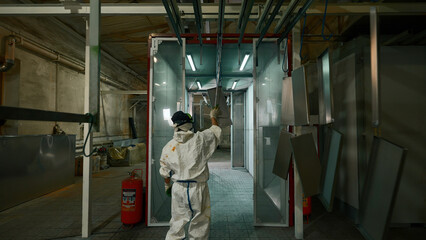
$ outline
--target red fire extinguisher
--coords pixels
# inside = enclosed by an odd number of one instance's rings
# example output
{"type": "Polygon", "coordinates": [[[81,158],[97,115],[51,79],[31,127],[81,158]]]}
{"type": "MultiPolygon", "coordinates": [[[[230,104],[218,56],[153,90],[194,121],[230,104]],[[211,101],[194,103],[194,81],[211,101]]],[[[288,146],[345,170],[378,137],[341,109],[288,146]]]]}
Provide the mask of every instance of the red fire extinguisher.
{"type": "Polygon", "coordinates": [[[306,216],[307,220],[307,223],[309,223],[309,217],[312,211],[311,197],[304,197],[303,200],[303,215],[306,216]]]}
{"type": "Polygon", "coordinates": [[[121,220],[123,224],[135,224],[141,221],[142,217],[142,194],[143,188],[142,173],[142,169],[135,169],[129,173],[130,177],[122,181],[122,188],[121,211],[121,220]],[[136,170],[140,170],[141,174],[139,177],[136,173],[136,170]]]}

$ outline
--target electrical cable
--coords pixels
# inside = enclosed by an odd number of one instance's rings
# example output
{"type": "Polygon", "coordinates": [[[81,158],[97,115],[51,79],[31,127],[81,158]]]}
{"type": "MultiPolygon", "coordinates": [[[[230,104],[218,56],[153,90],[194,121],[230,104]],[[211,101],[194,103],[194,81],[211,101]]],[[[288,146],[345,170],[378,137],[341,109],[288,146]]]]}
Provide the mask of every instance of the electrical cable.
{"type": "Polygon", "coordinates": [[[301,61],[305,59],[307,57],[302,57],[302,53],[303,41],[306,24],[306,22],[307,16],[305,12],[304,17],[304,21],[302,30],[301,39],[301,43],[299,52],[299,56],[301,60],[301,61]]]}
{"type": "Polygon", "coordinates": [[[333,34],[331,34],[326,38],[324,34],[325,21],[326,17],[328,2],[328,0],[325,0],[325,6],[323,19],[322,23],[322,27],[321,34],[324,40],[327,41],[331,38],[333,34]]]}
{"type": "Polygon", "coordinates": [[[88,154],[86,154],[86,146],[89,136],[91,132],[94,119],[93,115],[89,113],[84,114],[89,117],[89,129],[85,140],[83,146],[83,154],[85,157],[89,157],[93,155],[97,150],[97,148],[95,148],[88,154]]]}

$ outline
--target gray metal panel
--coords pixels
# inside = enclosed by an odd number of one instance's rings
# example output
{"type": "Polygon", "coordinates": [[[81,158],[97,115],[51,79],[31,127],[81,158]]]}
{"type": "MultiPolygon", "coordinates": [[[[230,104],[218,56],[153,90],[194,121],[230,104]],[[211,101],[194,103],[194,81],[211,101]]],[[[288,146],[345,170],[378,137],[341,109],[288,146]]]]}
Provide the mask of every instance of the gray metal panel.
{"type": "Polygon", "coordinates": [[[226,127],[232,125],[232,122],[230,118],[230,111],[228,105],[227,107],[226,99],[223,94],[222,88],[220,87],[219,86],[217,93],[218,101],[216,102],[216,88],[215,88],[208,90],[209,98],[210,98],[210,102],[212,106],[216,103],[218,105],[219,105],[220,111],[221,113],[218,118],[218,122],[220,127],[226,127]]]}
{"type": "Polygon", "coordinates": [[[332,117],[332,92],[330,75],[330,62],[328,50],[322,54],[318,60],[319,93],[319,120],[320,124],[326,124],[331,123],[335,120],[332,117]]]}
{"type": "Polygon", "coordinates": [[[308,99],[306,81],[305,70],[303,66],[292,71],[292,83],[293,95],[294,115],[295,125],[297,126],[309,124],[309,118],[308,99]]]}
{"type": "Polygon", "coordinates": [[[359,229],[366,239],[377,240],[385,239],[386,231],[392,215],[393,206],[395,201],[400,179],[407,150],[383,139],[374,137],[369,163],[367,177],[361,198],[360,204],[359,217],[360,224],[359,229]]]}
{"type": "Polygon", "coordinates": [[[292,148],[290,140],[294,135],[288,132],[283,130],[284,131],[281,131],[274,163],[273,169],[273,173],[278,176],[286,180],[287,180],[288,172],[291,160],[292,150],[292,148]]]}
{"type": "Polygon", "coordinates": [[[32,136],[10,136],[0,137],[0,211],[17,205],[74,183],[74,177],[75,135],[36,135],[32,136]]]}
{"type": "Polygon", "coordinates": [[[321,187],[322,191],[319,197],[325,208],[328,212],[332,212],[333,205],[336,177],[337,176],[336,172],[339,164],[341,149],[341,144],[342,134],[337,131],[333,129],[329,129],[330,138],[326,147],[324,155],[326,156],[326,160],[323,166],[322,182],[321,187]]]}
{"type": "Polygon", "coordinates": [[[292,79],[291,77],[287,77],[283,79],[282,90],[282,94],[281,117],[281,121],[283,125],[295,125],[294,114],[293,94],[292,79]]]}
{"type": "Polygon", "coordinates": [[[232,119],[234,124],[232,126],[232,167],[244,167],[245,152],[244,150],[245,140],[244,136],[245,122],[245,94],[242,92],[234,92],[232,95],[232,119]]]}
{"type": "Polygon", "coordinates": [[[292,145],[294,156],[298,171],[300,175],[301,180],[305,197],[312,196],[320,193],[321,167],[318,157],[312,133],[307,134],[303,134],[299,136],[294,137],[290,140],[292,145]]]}

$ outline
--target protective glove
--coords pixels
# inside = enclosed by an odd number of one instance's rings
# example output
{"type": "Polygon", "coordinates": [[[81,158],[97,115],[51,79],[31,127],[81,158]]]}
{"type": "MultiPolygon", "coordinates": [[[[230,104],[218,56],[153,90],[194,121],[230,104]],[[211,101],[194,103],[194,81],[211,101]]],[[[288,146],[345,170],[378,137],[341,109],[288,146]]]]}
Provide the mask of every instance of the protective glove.
{"type": "Polygon", "coordinates": [[[211,118],[215,118],[218,119],[216,118],[220,115],[220,111],[219,107],[214,107],[210,112],[210,116],[211,118]]]}
{"type": "Polygon", "coordinates": [[[171,197],[172,182],[170,180],[168,181],[169,182],[165,181],[165,192],[167,196],[171,197]]]}

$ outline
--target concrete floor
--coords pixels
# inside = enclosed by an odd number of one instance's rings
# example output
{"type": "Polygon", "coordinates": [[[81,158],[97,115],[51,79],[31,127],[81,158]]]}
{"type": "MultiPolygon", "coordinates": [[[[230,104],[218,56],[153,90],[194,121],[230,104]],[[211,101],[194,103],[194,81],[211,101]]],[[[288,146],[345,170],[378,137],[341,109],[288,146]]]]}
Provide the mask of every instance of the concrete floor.
{"type": "MultiPolygon", "coordinates": [[[[270,239],[294,239],[294,227],[283,228],[252,227],[253,215],[252,201],[253,187],[252,177],[244,170],[230,170],[229,151],[219,150],[213,157],[209,165],[211,173],[209,184],[211,196],[212,219],[210,239],[224,240],[237,239],[270,239]]],[[[0,212],[0,240],[19,239],[81,239],[81,177],[77,177],[75,184],[7,210],[0,212]]],[[[89,239],[148,239],[155,240],[164,239],[169,227],[148,228],[142,223],[137,225],[130,229],[123,228],[120,219],[120,205],[121,181],[128,176],[127,172],[135,167],[118,167],[105,170],[93,175],[93,234],[89,239]]],[[[342,215],[336,212],[330,213],[325,212],[321,204],[313,197],[313,211],[309,223],[304,226],[304,239],[321,240],[329,239],[334,240],[354,240],[363,239],[352,222],[342,215]]],[[[391,229],[389,239],[395,240],[410,239],[422,239],[426,234],[425,227],[419,228],[409,228],[391,229]]]]}

